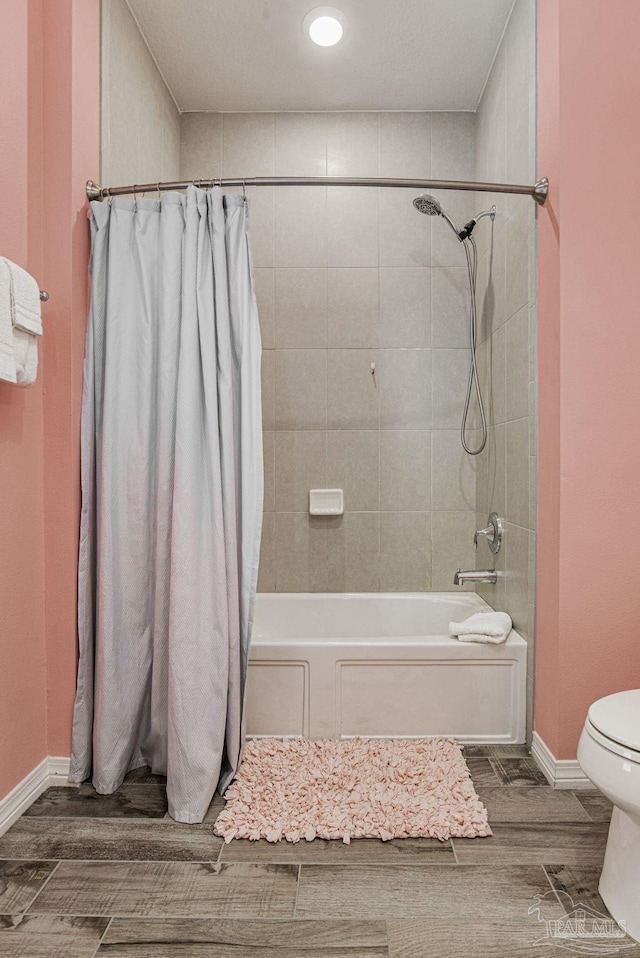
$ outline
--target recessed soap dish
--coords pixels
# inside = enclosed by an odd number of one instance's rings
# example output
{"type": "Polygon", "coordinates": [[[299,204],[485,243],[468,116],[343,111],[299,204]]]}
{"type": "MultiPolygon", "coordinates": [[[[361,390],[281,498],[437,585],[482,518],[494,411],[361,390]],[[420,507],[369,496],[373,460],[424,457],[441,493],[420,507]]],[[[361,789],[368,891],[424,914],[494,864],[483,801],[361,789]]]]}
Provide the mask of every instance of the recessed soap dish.
{"type": "Polygon", "coordinates": [[[344,495],[342,489],[311,489],[309,496],[309,511],[311,515],[322,516],[327,516],[342,515],[344,512],[344,495]]]}

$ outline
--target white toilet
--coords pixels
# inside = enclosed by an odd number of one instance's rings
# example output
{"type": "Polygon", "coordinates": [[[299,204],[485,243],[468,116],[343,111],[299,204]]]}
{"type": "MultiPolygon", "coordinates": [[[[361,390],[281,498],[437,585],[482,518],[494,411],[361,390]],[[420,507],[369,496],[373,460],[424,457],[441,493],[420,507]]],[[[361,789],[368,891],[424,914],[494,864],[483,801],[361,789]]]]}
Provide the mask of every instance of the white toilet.
{"type": "Polygon", "coordinates": [[[640,689],[615,693],[597,701],[590,707],[578,747],[578,760],[583,770],[593,783],[614,805],[599,890],[602,898],[613,917],[626,928],[627,935],[640,942],[640,689]]]}

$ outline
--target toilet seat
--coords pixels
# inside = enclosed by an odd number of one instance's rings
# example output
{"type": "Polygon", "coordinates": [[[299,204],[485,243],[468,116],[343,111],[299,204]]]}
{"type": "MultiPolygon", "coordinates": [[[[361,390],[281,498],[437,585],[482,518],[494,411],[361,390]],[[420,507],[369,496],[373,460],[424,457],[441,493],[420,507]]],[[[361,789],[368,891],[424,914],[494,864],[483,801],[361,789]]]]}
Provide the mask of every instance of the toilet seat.
{"type": "Polygon", "coordinates": [[[586,726],[589,734],[605,748],[629,760],[640,763],[640,690],[629,690],[607,696],[593,703],[588,712],[586,726]]]}
{"type": "Polygon", "coordinates": [[[640,750],[637,751],[621,744],[608,737],[598,730],[590,721],[588,716],[585,723],[585,731],[592,739],[604,748],[628,761],[634,762],[640,765],[640,750]]]}

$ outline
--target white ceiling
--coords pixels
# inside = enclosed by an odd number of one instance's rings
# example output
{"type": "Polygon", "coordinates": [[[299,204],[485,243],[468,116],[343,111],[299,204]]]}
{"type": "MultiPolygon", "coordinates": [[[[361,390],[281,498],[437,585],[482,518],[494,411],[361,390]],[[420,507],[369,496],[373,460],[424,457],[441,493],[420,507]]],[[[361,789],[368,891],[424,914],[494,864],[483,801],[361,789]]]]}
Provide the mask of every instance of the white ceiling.
{"type": "Polygon", "coordinates": [[[302,20],[309,10],[322,4],[316,0],[127,0],[168,85],[181,111],[446,110],[475,110],[514,0],[330,0],[347,16],[349,26],[341,43],[331,48],[318,48],[302,32],[302,20]]]}

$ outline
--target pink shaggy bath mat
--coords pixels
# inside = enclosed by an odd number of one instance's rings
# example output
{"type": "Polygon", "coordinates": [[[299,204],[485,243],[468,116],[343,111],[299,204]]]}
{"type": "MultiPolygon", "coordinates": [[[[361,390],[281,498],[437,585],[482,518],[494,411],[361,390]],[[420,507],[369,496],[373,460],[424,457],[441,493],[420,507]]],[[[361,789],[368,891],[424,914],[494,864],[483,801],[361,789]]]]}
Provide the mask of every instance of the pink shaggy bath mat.
{"type": "Polygon", "coordinates": [[[486,810],[476,793],[459,744],[452,739],[387,740],[358,738],[350,740],[259,739],[247,741],[237,777],[226,793],[227,805],[215,823],[214,832],[229,842],[236,837],[274,842],[340,838],[345,844],[358,837],[383,839],[429,837],[445,840],[452,837],[470,838],[491,835],[486,810]]]}

